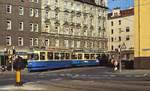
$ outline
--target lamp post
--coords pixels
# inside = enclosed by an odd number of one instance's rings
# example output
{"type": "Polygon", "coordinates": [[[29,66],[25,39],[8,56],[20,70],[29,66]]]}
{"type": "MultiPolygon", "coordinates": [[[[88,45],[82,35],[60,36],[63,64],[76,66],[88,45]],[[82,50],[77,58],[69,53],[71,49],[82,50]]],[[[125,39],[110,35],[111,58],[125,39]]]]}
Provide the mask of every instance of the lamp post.
{"type": "Polygon", "coordinates": [[[119,62],[119,72],[122,72],[122,56],[121,58],[122,54],[122,49],[126,49],[126,46],[124,42],[122,42],[124,43],[120,46],[118,51],[119,57],[118,56],[119,62]]]}

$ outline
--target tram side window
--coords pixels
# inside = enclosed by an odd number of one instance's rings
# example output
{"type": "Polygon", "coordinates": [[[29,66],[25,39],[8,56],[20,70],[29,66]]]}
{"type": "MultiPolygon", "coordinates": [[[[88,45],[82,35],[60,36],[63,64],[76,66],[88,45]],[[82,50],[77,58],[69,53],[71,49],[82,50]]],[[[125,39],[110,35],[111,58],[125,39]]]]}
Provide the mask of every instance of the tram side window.
{"type": "Polygon", "coordinates": [[[40,52],[40,60],[45,60],[45,52],[40,52]]]}
{"type": "Polygon", "coordinates": [[[95,54],[91,54],[91,59],[95,59],[95,54]]]}
{"type": "Polygon", "coordinates": [[[101,55],[100,54],[96,54],[97,56],[95,57],[100,58],[101,58],[101,55]]]}
{"type": "Polygon", "coordinates": [[[77,55],[74,53],[71,54],[71,59],[77,59],[77,55]]]}
{"type": "Polygon", "coordinates": [[[53,52],[48,52],[47,57],[48,55],[48,59],[53,59],[53,52]]]}
{"type": "Polygon", "coordinates": [[[65,59],[65,57],[64,53],[60,53],[61,57],[61,59],[65,59]]]}
{"type": "Polygon", "coordinates": [[[55,59],[59,59],[59,53],[55,53],[55,59]]]}
{"type": "Polygon", "coordinates": [[[89,54],[84,54],[84,58],[87,59],[89,59],[89,54]]]}
{"type": "Polygon", "coordinates": [[[66,59],[70,59],[70,54],[68,53],[66,53],[66,59]]]}
{"type": "Polygon", "coordinates": [[[78,59],[82,59],[82,54],[78,54],[78,59]]]}
{"type": "Polygon", "coordinates": [[[39,55],[38,54],[34,54],[34,60],[39,60],[39,55]]]}

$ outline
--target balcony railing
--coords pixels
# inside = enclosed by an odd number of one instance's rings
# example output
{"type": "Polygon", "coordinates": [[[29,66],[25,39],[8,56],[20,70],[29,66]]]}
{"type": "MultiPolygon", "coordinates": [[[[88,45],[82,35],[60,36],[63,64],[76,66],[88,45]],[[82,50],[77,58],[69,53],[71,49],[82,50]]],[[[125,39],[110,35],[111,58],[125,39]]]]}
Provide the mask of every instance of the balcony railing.
{"type": "Polygon", "coordinates": [[[55,7],[55,9],[53,9],[57,12],[61,12],[60,11],[59,7],[55,7]]]}
{"type": "Polygon", "coordinates": [[[61,25],[60,24],[59,20],[56,20],[54,24],[57,26],[61,25]]]}
{"type": "Polygon", "coordinates": [[[50,5],[46,5],[45,8],[46,12],[47,11],[51,10],[50,5]]]}

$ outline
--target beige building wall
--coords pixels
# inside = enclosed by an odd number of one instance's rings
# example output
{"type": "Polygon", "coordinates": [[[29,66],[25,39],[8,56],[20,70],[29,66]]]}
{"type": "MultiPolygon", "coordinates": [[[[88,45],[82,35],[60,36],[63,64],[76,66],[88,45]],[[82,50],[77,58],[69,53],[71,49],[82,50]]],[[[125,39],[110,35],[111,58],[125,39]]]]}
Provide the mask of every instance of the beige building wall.
{"type": "Polygon", "coordinates": [[[51,48],[58,49],[66,49],[64,50],[73,49],[92,50],[103,50],[103,51],[107,49],[107,45],[106,32],[105,33],[106,27],[106,12],[105,1],[99,2],[100,5],[96,5],[95,1],[94,4],[88,4],[85,2],[81,2],[78,0],[42,0],[42,9],[43,7],[42,16],[42,23],[43,41],[41,45],[41,46],[45,46],[46,44],[47,49],[53,49],[51,48]]]}
{"type": "Polygon", "coordinates": [[[135,31],[136,29],[135,34],[135,68],[142,68],[142,69],[146,68],[150,68],[150,34],[149,30],[150,26],[149,28],[150,24],[149,26],[150,20],[150,16],[149,18],[150,14],[149,10],[150,8],[150,4],[149,6],[150,1],[148,0],[135,0],[135,6],[138,6],[136,7],[135,8],[135,31]]]}
{"type": "Polygon", "coordinates": [[[122,47],[122,54],[125,54],[122,57],[123,60],[133,60],[133,56],[134,42],[134,13],[133,9],[125,10],[115,9],[111,12],[113,13],[109,13],[108,18],[107,26],[108,30],[107,28],[107,33],[109,38],[108,43],[108,51],[113,53],[117,50],[120,50],[120,47],[122,47]],[[128,13],[129,12],[131,13],[128,13]]]}

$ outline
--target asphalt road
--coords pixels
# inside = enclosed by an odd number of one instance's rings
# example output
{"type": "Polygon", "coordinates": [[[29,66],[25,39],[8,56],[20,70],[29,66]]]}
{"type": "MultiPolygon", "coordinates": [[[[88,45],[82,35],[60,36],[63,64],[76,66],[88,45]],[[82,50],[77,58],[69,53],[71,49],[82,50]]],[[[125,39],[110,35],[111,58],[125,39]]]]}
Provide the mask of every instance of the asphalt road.
{"type": "Polygon", "coordinates": [[[84,67],[82,68],[73,68],[69,69],[55,70],[40,72],[35,72],[29,73],[26,71],[22,71],[22,80],[24,83],[22,87],[16,87],[14,86],[15,82],[15,74],[14,72],[6,73],[0,73],[0,90],[4,91],[5,90],[15,91],[18,90],[39,90],[58,91],[150,91],[150,84],[149,77],[145,77],[144,75],[132,74],[116,74],[111,68],[103,67],[84,67]]]}

